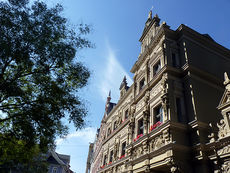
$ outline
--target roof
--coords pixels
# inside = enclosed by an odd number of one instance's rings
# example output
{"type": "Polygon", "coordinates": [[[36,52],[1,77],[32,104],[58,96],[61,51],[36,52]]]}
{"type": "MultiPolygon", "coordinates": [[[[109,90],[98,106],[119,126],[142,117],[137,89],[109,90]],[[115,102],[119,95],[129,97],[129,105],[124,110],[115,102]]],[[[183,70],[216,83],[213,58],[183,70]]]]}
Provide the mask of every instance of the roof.
{"type": "Polygon", "coordinates": [[[47,159],[51,157],[53,157],[59,165],[68,166],[70,161],[70,156],[68,155],[59,154],[54,151],[49,151],[47,158],[47,159]]]}

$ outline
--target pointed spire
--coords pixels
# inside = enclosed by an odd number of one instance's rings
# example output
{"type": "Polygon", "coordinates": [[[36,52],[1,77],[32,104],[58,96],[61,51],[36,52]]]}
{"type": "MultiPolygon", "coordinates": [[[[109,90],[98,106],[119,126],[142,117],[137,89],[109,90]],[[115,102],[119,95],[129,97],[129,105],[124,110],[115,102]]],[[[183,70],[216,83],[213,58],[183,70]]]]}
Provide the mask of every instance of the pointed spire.
{"type": "Polygon", "coordinates": [[[152,19],[152,9],[151,9],[148,15],[148,19],[152,19]]]}
{"type": "Polygon", "coordinates": [[[106,104],[110,102],[111,98],[111,89],[109,92],[109,95],[108,95],[106,104]]]}
{"type": "Polygon", "coordinates": [[[125,75],[120,86],[120,90],[125,86],[126,89],[127,87],[127,80],[125,75]]]}

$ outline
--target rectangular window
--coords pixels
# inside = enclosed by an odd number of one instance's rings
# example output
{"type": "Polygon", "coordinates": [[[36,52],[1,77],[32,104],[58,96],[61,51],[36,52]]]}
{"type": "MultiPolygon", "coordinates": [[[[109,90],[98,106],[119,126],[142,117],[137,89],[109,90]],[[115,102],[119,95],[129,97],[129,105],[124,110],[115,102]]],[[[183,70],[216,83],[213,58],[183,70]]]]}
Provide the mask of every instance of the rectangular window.
{"type": "Polygon", "coordinates": [[[106,165],[107,163],[107,154],[106,156],[105,154],[104,159],[103,165],[106,165]]]}
{"type": "Polygon", "coordinates": [[[114,124],[114,131],[117,127],[117,121],[115,121],[114,124]]]}
{"type": "Polygon", "coordinates": [[[139,86],[139,91],[143,89],[145,85],[145,78],[144,78],[140,81],[139,86]]]}
{"type": "Polygon", "coordinates": [[[55,167],[52,169],[52,173],[57,173],[57,167],[55,167]]]}
{"type": "Polygon", "coordinates": [[[128,117],[128,108],[125,112],[125,119],[129,118],[128,117]]]}
{"type": "Polygon", "coordinates": [[[159,60],[153,67],[153,76],[157,74],[160,70],[161,68],[161,64],[159,60]]]}
{"type": "Polygon", "coordinates": [[[141,118],[138,122],[138,135],[141,134],[143,134],[144,130],[143,118],[141,118]]]}
{"type": "Polygon", "coordinates": [[[162,106],[159,106],[155,108],[154,111],[154,120],[155,122],[153,123],[159,122],[157,121],[162,122],[163,122],[163,113],[162,106]]]}
{"type": "Polygon", "coordinates": [[[122,145],[121,156],[124,156],[125,154],[126,146],[126,142],[123,142],[122,145]]]}
{"type": "Polygon", "coordinates": [[[113,160],[113,151],[114,150],[110,151],[110,157],[109,162],[112,162],[113,160]]]}
{"type": "Polygon", "coordinates": [[[108,129],[107,135],[108,137],[111,133],[111,129],[109,127],[108,129]]]}

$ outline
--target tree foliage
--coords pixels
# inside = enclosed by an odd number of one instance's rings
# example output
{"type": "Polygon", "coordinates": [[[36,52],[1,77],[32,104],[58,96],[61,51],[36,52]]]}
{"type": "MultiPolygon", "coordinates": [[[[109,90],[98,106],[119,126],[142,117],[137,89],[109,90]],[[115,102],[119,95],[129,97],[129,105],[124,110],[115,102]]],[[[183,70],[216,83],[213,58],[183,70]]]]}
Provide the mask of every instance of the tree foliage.
{"type": "Polygon", "coordinates": [[[71,122],[73,122],[76,128],[81,128],[84,124],[84,118],[88,112],[77,93],[80,89],[85,86],[90,75],[89,70],[81,63],[77,59],[76,53],[81,49],[93,47],[91,43],[85,36],[91,31],[88,25],[80,24],[77,29],[70,26],[66,18],[62,16],[63,7],[58,3],[55,7],[49,8],[44,2],[36,1],[30,5],[28,0],[8,0],[8,2],[0,2],[0,164],[5,164],[11,161],[17,162],[29,160],[37,145],[40,151],[46,151],[48,146],[53,145],[56,135],[67,135],[67,126],[63,124],[62,119],[66,118],[71,122]]]}

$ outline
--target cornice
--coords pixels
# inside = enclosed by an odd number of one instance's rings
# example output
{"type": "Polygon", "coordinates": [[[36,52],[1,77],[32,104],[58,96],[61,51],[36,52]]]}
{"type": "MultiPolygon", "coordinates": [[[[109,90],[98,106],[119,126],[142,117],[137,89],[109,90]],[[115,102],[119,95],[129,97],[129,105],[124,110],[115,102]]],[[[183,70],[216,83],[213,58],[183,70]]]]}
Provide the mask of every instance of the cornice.
{"type": "Polygon", "coordinates": [[[199,128],[208,129],[211,127],[206,123],[201,121],[195,120],[192,121],[187,124],[192,128],[199,128]]]}
{"type": "Polygon", "coordinates": [[[211,74],[192,65],[187,63],[183,65],[181,69],[182,69],[185,77],[189,71],[190,78],[191,76],[195,77],[199,77],[201,80],[204,79],[206,79],[202,81],[208,82],[214,84],[220,88],[218,89],[224,89],[222,86],[221,88],[223,81],[211,74]]]}
{"type": "Polygon", "coordinates": [[[230,57],[230,50],[227,48],[219,44],[218,43],[207,38],[203,35],[189,27],[184,25],[185,24],[181,24],[177,29],[176,32],[179,36],[180,37],[179,40],[184,37],[191,40],[200,40],[197,42],[202,43],[202,47],[207,47],[207,46],[212,47],[207,49],[211,50],[209,51],[214,50],[220,54],[223,55],[223,52],[228,58],[229,61],[230,57]],[[189,37],[186,37],[187,36],[189,37]]]}

